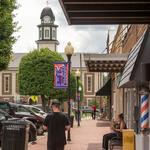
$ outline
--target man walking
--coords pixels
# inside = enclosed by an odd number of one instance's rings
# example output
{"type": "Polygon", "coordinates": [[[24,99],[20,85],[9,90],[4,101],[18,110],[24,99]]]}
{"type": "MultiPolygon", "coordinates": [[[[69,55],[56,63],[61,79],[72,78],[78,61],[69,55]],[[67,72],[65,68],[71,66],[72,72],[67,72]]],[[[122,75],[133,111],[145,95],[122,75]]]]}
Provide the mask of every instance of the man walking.
{"type": "Polygon", "coordinates": [[[66,139],[65,130],[69,130],[70,128],[70,124],[68,119],[65,114],[64,115],[61,111],[60,113],[60,102],[58,100],[54,100],[52,103],[52,111],[53,111],[50,115],[49,113],[45,119],[43,128],[45,129],[43,130],[48,130],[48,135],[47,146],[47,150],[64,150],[64,147],[66,143],[66,139]]]}

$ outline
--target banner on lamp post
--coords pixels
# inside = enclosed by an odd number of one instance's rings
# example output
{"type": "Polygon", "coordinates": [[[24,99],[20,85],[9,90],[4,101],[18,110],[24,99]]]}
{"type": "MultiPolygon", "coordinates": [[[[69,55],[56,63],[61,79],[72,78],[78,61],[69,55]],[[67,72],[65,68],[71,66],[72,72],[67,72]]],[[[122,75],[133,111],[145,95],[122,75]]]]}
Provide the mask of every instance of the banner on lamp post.
{"type": "Polygon", "coordinates": [[[57,62],[55,63],[54,64],[54,88],[60,89],[65,88],[69,87],[68,86],[68,63],[64,62],[57,62]]]}

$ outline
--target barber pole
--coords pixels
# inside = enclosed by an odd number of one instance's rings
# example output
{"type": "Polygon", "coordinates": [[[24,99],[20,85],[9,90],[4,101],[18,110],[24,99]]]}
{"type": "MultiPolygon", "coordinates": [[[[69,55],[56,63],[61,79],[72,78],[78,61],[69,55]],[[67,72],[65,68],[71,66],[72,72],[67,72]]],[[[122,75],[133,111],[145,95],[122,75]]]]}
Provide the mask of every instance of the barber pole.
{"type": "Polygon", "coordinates": [[[147,95],[141,95],[141,128],[144,129],[149,128],[149,102],[148,104],[149,96],[147,95]]]}

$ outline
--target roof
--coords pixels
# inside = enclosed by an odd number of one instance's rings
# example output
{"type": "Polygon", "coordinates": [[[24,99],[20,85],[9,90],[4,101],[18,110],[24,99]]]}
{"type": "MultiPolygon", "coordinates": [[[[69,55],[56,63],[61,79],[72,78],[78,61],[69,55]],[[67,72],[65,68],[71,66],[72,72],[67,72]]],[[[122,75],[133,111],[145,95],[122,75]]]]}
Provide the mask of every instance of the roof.
{"type": "Polygon", "coordinates": [[[143,43],[145,33],[138,41],[133,48],[130,53],[128,57],[127,62],[124,68],[124,71],[123,71],[119,86],[120,87],[129,87],[133,86],[134,83],[130,80],[131,75],[133,71],[135,64],[136,60],[137,62],[137,57],[138,57],[141,47],[142,43],[143,43]]]}
{"type": "Polygon", "coordinates": [[[24,56],[28,53],[14,53],[12,57],[12,59],[9,64],[8,68],[18,68],[21,60],[23,56],[24,56]]]}
{"type": "MultiPolygon", "coordinates": [[[[81,56],[81,62],[82,68],[86,68],[85,61],[84,60],[84,56],[81,52],[81,54],[79,53],[75,53],[72,57],[71,59],[72,63],[72,67],[75,68],[79,68],[80,66],[80,54],[81,56]]],[[[8,67],[10,69],[17,69],[19,66],[21,60],[23,56],[24,56],[28,53],[14,53],[11,61],[8,67]]],[[[67,60],[66,55],[64,53],[60,53],[65,60],[67,60]]]]}
{"type": "Polygon", "coordinates": [[[93,72],[121,72],[127,60],[127,58],[128,54],[119,54],[111,53],[109,54],[84,54],[85,62],[88,69],[88,71],[93,72]]]}
{"type": "Polygon", "coordinates": [[[41,19],[45,16],[50,16],[53,21],[55,21],[55,17],[51,8],[50,7],[46,7],[42,10],[40,18],[41,19]]]}
{"type": "Polygon", "coordinates": [[[146,23],[146,24],[150,23],[150,1],[148,0],[99,0],[59,0],[61,6],[63,10],[67,20],[69,24],[75,24],[73,25],[84,24],[134,24],[141,24],[146,23]]]}

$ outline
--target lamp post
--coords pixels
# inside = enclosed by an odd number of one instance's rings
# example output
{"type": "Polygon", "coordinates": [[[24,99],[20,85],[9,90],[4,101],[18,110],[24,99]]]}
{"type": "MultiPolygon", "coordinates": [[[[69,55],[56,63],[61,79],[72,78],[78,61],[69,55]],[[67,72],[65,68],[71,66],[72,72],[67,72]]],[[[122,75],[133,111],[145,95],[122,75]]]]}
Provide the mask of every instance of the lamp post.
{"type": "MultiPolygon", "coordinates": [[[[65,53],[67,57],[68,67],[69,68],[68,73],[68,113],[69,121],[71,117],[70,116],[70,97],[71,99],[70,91],[71,93],[70,84],[70,79],[71,65],[71,58],[74,52],[74,49],[70,42],[68,42],[67,46],[65,48],[65,53]]],[[[69,129],[67,136],[67,141],[71,141],[71,138],[70,131],[69,129]]]]}
{"type": "Polygon", "coordinates": [[[78,120],[78,128],[80,125],[80,111],[79,107],[80,97],[81,87],[79,85],[80,72],[79,69],[75,72],[77,79],[77,97],[78,111],[77,110],[78,114],[77,112],[78,120]]]}

